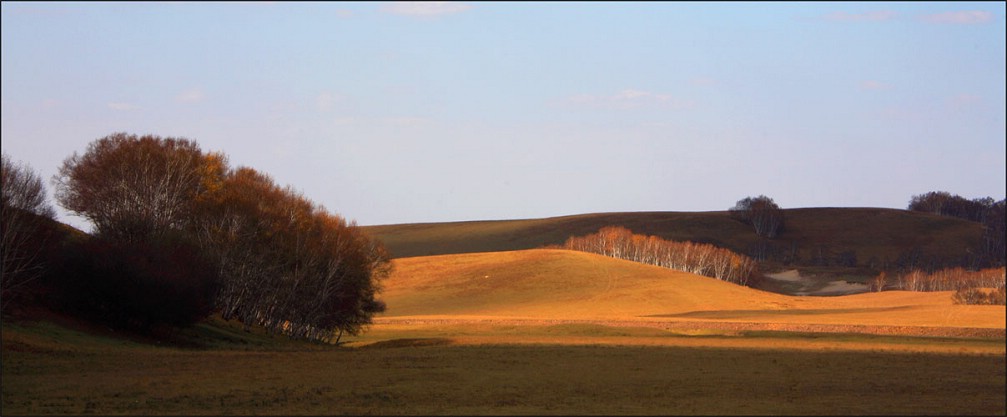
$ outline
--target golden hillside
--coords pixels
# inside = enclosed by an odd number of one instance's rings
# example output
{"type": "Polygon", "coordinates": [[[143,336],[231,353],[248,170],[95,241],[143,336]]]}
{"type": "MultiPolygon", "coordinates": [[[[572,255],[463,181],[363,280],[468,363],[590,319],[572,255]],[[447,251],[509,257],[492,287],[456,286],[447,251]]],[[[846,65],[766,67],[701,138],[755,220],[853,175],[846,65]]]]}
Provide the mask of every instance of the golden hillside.
{"type": "Polygon", "coordinates": [[[393,274],[385,281],[382,296],[388,306],[387,311],[378,317],[379,321],[426,318],[465,319],[598,320],[662,321],[825,324],[855,326],[916,326],[1004,328],[1005,310],[1003,306],[965,306],[952,304],[950,292],[919,293],[898,291],[831,297],[790,296],[761,291],[687,273],[586,253],[561,250],[525,250],[518,251],[449,255],[395,259],[393,274]]]}

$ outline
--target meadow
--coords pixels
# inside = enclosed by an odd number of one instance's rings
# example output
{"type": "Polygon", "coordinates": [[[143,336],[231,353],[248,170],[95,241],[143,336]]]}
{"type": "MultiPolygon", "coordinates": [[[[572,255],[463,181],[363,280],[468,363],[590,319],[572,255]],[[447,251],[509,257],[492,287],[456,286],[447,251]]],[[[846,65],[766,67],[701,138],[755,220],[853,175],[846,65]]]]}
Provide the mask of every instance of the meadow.
{"type": "MultiPolygon", "coordinates": [[[[236,345],[206,349],[159,347],[93,336],[83,337],[63,328],[21,327],[18,348],[3,350],[3,414],[182,414],[186,415],[267,414],[441,414],[609,414],[791,414],[812,415],[835,414],[1004,414],[1004,354],[930,352],[898,349],[845,349],[846,335],[818,335],[819,348],[748,347],[728,344],[721,347],[592,343],[584,345],[555,343],[556,337],[598,337],[599,329],[549,327],[517,331],[522,337],[547,332],[553,343],[471,344],[440,338],[393,339],[359,348],[279,345],[243,347],[236,345]],[[55,340],[74,340],[72,347],[55,340]]],[[[877,346],[957,344],[964,349],[993,347],[982,340],[947,340],[939,338],[910,342],[896,338],[864,339],[877,346]]],[[[791,341],[798,345],[810,335],[734,335],[730,339],[791,341]]],[[[665,336],[671,339],[724,339],[715,335],[665,336]]],[[[627,339],[642,336],[631,331],[610,337],[627,339]]]]}
{"type": "Polygon", "coordinates": [[[1005,307],[952,305],[949,292],[921,293],[898,291],[831,297],[791,296],[760,291],[699,276],[585,253],[560,250],[530,250],[395,259],[395,273],[382,283],[388,308],[363,335],[344,338],[339,346],[287,341],[257,329],[245,333],[237,323],[214,319],[177,334],[165,343],[126,337],[106,329],[85,327],[71,319],[3,322],[2,414],[369,414],[396,415],[745,414],[853,415],[930,414],[1005,414],[1005,307]]]}

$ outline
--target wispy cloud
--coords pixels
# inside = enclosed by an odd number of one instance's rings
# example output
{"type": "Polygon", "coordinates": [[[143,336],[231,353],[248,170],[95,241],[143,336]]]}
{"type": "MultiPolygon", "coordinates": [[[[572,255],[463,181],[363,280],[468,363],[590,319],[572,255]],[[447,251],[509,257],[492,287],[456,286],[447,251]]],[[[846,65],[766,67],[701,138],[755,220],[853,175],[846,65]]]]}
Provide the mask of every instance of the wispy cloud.
{"type": "Polygon", "coordinates": [[[894,19],[897,15],[897,13],[893,11],[881,10],[883,11],[872,11],[860,13],[835,12],[827,14],[823,17],[827,20],[833,21],[848,22],[873,21],[885,21],[894,19]]]}
{"type": "Polygon", "coordinates": [[[192,103],[199,102],[205,99],[205,94],[201,89],[197,88],[190,88],[179,93],[175,98],[177,102],[186,103],[192,103]]]}
{"type": "Polygon", "coordinates": [[[414,16],[437,16],[462,12],[471,9],[471,5],[459,2],[443,1],[418,1],[414,2],[406,1],[398,1],[385,4],[381,6],[380,10],[387,13],[414,16]]]}
{"type": "Polygon", "coordinates": [[[323,92],[316,97],[315,102],[317,110],[324,112],[332,110],[333,107],[339,98],[338,96],[326,91],[327,92],[323,92]]]}
{"type": "Polygon", "coordinates": [[[137,105],[129,103],[123,102],[107,102],[107,107],[112,110],[121,111],[128,111],[135,110],[139,108],[137,105]]]}
{"type": "Polygon", "coordinates": [[[649,106],[670,106],[680,108],[689,107],[693,104],[688,101],[676,100],[671,95],[646,91],[631,89],[626,89],[610,95],[582,94],[578,94],[567,98],[566,102],[570,104],[579,106],[624,109],[628,109],[649,106]]]}
{"type": "Polygon", "coordinates": [[[951,11],[947,12],[924,15],[920,19],[930,23],[945,24],[979,24],[991,21],[993,17],[992,13],[985,11],[951,11]]]}
{"type": "Polygon", "coordinates": [[[884,82],[873,80],[866,80],[859,83],[858,86],[861,90],[887,90],[892,88],[892,85],[884,82]]]}

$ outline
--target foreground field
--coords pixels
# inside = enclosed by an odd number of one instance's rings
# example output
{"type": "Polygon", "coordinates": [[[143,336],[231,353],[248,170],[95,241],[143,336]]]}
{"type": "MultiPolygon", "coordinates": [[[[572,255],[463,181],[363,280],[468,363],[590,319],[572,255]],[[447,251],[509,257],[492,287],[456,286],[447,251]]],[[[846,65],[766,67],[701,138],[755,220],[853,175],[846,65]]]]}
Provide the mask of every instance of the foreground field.
{"type": "Polygon", "coordinates": [[[699,276],[585,253],[557,250],[530,250],[397,259],[382,296],[389,308],[364,335],[344,338],[339,346],[298,343],[256,332],[245,333],[238,324],[214,320],[177,336],[174,347],[160,347],[97,329],[80,329],[47,321],[3,323],[2,415],[31,414],[495,414],[707,414],[841,415],[942,414],[1005,415],[1005,402],[1005,307],[952,305],[950,293],[881,292],[834,297],[788,296],[755,290],[699,276]]]}
{"type": "MultiPolygon", "coordinates": [[[[397,339],[354,349],[305,345],[257,346],[245,351],[236,346],[198,350],[148,346],[116,339],[83,336],[49,324],[6,325],[4,335],[2,400],[3,414],[168,414],[191,415],[251,414],[441,414],[538,414],[658,414],[791,414],[798,415],[945,414],[1004,415],[1005,365],[1004,354],[954,354],[921,352],[719,347],[670,347],[607,345],[510,344],[455,345],[443,339],[397,339]]],[[[572,336],[580,330],[543,328],[535,331],[552,331],[572,336]]]]}

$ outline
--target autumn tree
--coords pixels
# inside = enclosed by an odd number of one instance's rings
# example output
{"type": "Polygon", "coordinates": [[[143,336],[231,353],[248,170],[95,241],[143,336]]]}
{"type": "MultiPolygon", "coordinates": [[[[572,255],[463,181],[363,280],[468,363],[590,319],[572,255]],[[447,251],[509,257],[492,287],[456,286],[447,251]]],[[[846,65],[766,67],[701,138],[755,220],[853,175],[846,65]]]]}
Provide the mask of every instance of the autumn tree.
{"type": "Polygon", "coordinates": [[[192,203],[213,181],[205,177],[215,173],[208,167],[213,160],[204,154],[195,142],[182,138],[165,138],[149,135],[141,137],[124,133],[117,133],[91,142],[83,155],[75,153],[65,160],[55,179],[57,200],[66,209],[91,221],[97,233],[106,238],[124,241],[137,241],[169,231],[184,229],[192,214],[192,203]]]}
{"type": "Polygon", "coordinates": [[[755,285],[756,263],[750,258],[710,244],[669,241],[658,237],[635,234],[623,227],[606,227],[591,235],[568,238],[563,247],[567,249],[596,253],[611,257],[649,264],[710,277],[742,285],[755,285]]]}
{"type": "Polygon", "coordinates": [[[747,197],[737,202],[735,206],[729,209],[732,217],[746,224],[753,226],[757,235],[771,239],[776,237],[784,229],[784,212],[772,199],[763,195],[756,197],[747,197]]]}
{"type": "Polygon", "coordinates": [[[338,340],[342,334],[357,334],[368,324],[373,314],[384,310],[384,304],[376,299],[379,280],[389,273],[390,263],[382,245],[368,237],[355,225],[315,204],[289,187],[280,187],[268,176],[245,166],[227,173],[220,187],[200,202],[198,234],[219,261],[222,285],[217,301],[224,318],[235,318],[248,325],[263,325],[270,331],[310,340],[338,340]]]}
{"type": "Polygon", "coordinates": [[[26,164],[12,162],[8,154],[4,153],[0,162],[0,177],[3,181],[0,196],[0,262],[1,267],[0,296],[5,310],[26,285],[35,280],[42,274],[44,264],[42,258],[46,235],[44,230],[46,221],[53,221],[54,211],[47,201],[45,188],[40,177],[26,164]]]}
{"type": "MultiPolygon", "coordinates": [[[[248,325],[264,325],[269,331],[310,340],[327,340],[361,331],[373,314],[384,310],[384,304],[377,299],[378,281],[388,273],[390,263],[382,245],[364,234],[356,225],[328,212],[290,187],[280,187],[268,176],[246,167],[231,169],[223,154],[204,154],[194,142],[184,139],[115,134],[92,143],[84,155],[74,155],[66,160],[57,179],[59,201],[70,210],[92,220],[101,239],[117,244],[125,242],[149,245],[173,236],[182,236],[186,242],[193,242],[211,263],[220,283],[214,303],[225,319],[235,318],[248,325]]],[[[151,275],[155,284],[161,275],[151,275]]]]}

